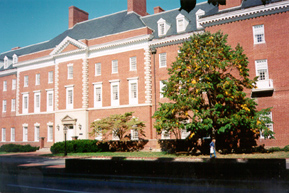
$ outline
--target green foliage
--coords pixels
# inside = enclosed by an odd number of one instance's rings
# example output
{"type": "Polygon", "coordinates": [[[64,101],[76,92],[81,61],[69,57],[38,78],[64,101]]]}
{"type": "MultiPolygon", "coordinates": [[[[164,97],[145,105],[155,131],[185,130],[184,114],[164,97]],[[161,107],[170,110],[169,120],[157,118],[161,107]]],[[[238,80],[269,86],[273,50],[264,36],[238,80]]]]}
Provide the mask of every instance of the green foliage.
{"type": "Polygon", "coordinates": [[[156,120],[155,126],[158,132],[165,130],[174,133],[177,139],[180,138],[180,129],[185,128],[200,137],[211,136],[215,136],[219,139],[228,143],[240,144],[238,146],[249,144],[252,148],[254,139],[258,138],[260,130],[265,137],[272,138],[274,134],[265,126],[272,121],[266,115],[270,110],[270,108],[259,111],[257,111],[257,104],[254,99],[247,97],[244,90],[252,89],[256,85],[257,77],[251,80],[249,77],[248,60],[241,46],[237,45],[234,50],[227,43],[227,36],[219,32],[212,34],[208,31],[201,34],[196,34],[183,44],[176,60],[168,70],[169,77],[168,81],[164,81],[163,95],[172,101],[169,103],[160,103],[160,107],[153,116],[156,120]],[[228,135],[231,139],[227,139],[228,135]]]}
{"type": "MultiPolygon", "coordinates": [[[[97,140],[75,140],[71,141],[66,141],[67,154],[68,153],[76,153],[91,152],[95,152],[108,151],[108,149],[109,149],[107,144],[102,142],[98,142],[97,140]]],[[[58,142],[53,144],[50,149],[53,154],[62,153],[64,153],[65,149],[65,142],[58,142]]]]}
{"type": "Polygon", "coordinates": [[[92,131],[90,134],[92,136],[97,136],[101,134],[103,138],[103,140],[107,140],[109,136],[115,135],[120,139],[118,140],[122,140],[127,136],[125,135],[129,135],[131,130],[133,129],[137,130],[140,136],[145,136],[143,129],[145,126],[144,122],[140,121],[136,118],[132,116],[133,112],[127,112],[129,113],[111,115],[108,117],[95,121],[91,123],[92,131]]]}
{"type": "Polygon", "coordinates": [[[289,145],[286,145],[283,149],[283,151],[288,152],[289,150],[289,145]]]}
{"type": "Polygon", "coordinates": [[[35,147],[28,144],[28,145],[11,144],[5,144],[0,147],[0,152],[33,152],[39,149],[39,147],[35,147]]]}

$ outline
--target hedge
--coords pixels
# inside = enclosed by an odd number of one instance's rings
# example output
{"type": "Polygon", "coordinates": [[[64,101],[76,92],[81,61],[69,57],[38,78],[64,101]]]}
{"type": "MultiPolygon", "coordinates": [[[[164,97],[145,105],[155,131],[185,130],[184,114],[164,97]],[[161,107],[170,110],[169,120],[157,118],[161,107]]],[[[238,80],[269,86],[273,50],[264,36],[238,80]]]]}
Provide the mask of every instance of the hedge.
{"type": "Polygon", "coordinates": [[[39,147],[35,147],[28,144],[27,145],[11,144],[5,144],[0,147],[0,152],[33,152],[39,149],[39,147]]]}

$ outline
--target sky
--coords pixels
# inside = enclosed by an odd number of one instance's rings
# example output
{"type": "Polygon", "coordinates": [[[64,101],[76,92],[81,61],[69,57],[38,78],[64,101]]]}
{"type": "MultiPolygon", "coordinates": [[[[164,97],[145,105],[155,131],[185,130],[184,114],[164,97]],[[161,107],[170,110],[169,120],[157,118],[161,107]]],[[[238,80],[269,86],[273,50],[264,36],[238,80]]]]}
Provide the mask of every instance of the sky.
{"type": "MultiPolygon", "coordinates": [[[[92,19],[121,11],[127,10],[127,0],[0,0],[0,53],[8,51],[15,47],[23,47],[47,41],[55,37],[68,29],[68,8],[71,6],[75,6],[89,13],[89,19],[92,19]]],[[[147,0],[147,11],[149,14],[153,14],[153,8],[159,6],[166,10],[172,10],[180,7],[180,0],[147,0]]],[[[203,2],[207,0],[197,0],[197,3],[203,2]]]]}

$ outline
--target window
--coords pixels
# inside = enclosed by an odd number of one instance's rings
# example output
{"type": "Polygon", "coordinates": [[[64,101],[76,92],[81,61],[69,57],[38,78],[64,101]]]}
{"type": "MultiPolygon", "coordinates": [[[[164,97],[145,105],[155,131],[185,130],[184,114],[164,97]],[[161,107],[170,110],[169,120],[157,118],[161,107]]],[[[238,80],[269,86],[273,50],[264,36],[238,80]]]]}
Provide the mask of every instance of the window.
{"type": "Polygon", "coordinates": [[[73,92],[73,86],[70,86],[66,87],[66,109],[73,109],[73,99],[74,101],[73,92]]]}
{"type": "Polygon", "coordinates": [[[177,31],[178,33],[183,32],[185,31],[189,23],[189,22],[186,18],[185,16],[180,13],[176,18],[177,27],[177,31]]]}
{"type": "Polygon", "coordinates": [[[18,58],[16,54],[14,54],[13,57],[13,64],[16,64],[18,62],[18,58]]]}
{"type": "Polygon", "coordinates": [[[132,129],[131,132],[131,140],[139,140],[138,130],[134,129],[132,129]]]}
{"type": "Polygon", "coordinates": [[[16,109],[16,100],[15,99],[11,99],[11,112],[14,112],[16,109]]]}
{"type": "Polygon", "coordinates": [[[160,53],[159,56],[159,67],[161,68],[162,67],[166,67],[167,65],[167,60],[166,62],[167,58],[167,54],[165,53],[160,53]]]}
{"type": "Polygon", "coordinates": [[[40,85],[40,74],[36,74],[35,81],[35,85],[40,85]]]}
{"type": "Polygon", "coordinates": [[[40,130],[40,126],[38,125],[36,125],[34,129],[35,129],[34,134],[34,141],[38,142],[39,140],[39,136],[40,138],[39,134],[40,130]]]}
{"type": "Polygon", "coordinates": [[[96,63],[95,66],[95,76],[100,76],[101,74],[101,63],[96,63]]]}
{"type": "Polygon", "coordinates": [[[53,83],[53,71],[49,71],[48,74],[48,83],[53,83]]]}
{"type": "Polygon", "coordinates": [[[6,112],[7,110],[7,101],[5,100],[3,100],[3,105],[2,112],[6,112]]]}
{"type": "Polygon", "coordinates": [[[39,113],[40,111],[40,92],[38,91],[34,93],[34,113],[39,113]]]}
{"type": "Polygon", "coordinates": [[[95,108],[100,107],[102,107],[102,83],[95,83],[94,86],[94,106],[95,108]]]}
{"type": "MultiPolygon", "coordinates": [[[[99,129],[99,131],[96,136],[95,139],[98,140],[102,140],[103,134],[102,133],[102,129],[99,129]]],[[[99,120],[99,119],[98,118],[98,120],[99,120]]]]}
{"type": "Polygon", "coordinates": [[[131,57],[130,60],[130,71],[136,71],[137,69],[137,62],[136,57],[131,57]]]}
{"type": "Polygon", "coordinates": [[[6,55],[4,58],[4,69],[8,68],[8,57],[6,55]]]}
{"type": "Polygon", "coordinates": [[[28,112],[28,103],[29,105],[28,101],[29,103],[28,95],[29,97],[28,93],[24,94],[23,93],[22,100],[22,112],[23,114],[27,114],[28,112]]]}
{"type": "Polygon", "coordinates": [[[118,73],[118,60],[113,60],[112,63],[112,73],[118,73]]]}
{"type": "Polygon", "coordinates": [[[28,87],[28,76],[24,76],[24,87],[28,87]]]}
{"type": "Polygon", "coordinates": [[[157,23],[158,23],[158,34],[159,36],[163,36],[167,34],[168,30],[170,29],[170,25],[163,19],[161,19],[163,18],[159,19],[157,23]]]}
{"type": "Polygon", "coordinates": [[[48,142],[52,142],[53,140],[53,125],[48,125],[48,135],[47,140],[48,142]]]}
{"type": "MultiPolygon", "coordinates": [[[[273,123],[269,123],[265,125],[267,126],[265,127],[268,127],[272,132],[273,130],[273,123]]],[[[269,113],[264,116],[267,117],[272,121],[273,121],[272,116],[272,112],[267,112],[269,113]]],[[[262,134],[261,132],[260,137],[260,138],[264,139],[265,138],[262,134]]]]}
{"type": "Polygon", "coordinates": [[[23,140],[24,142],[28,141],[28,126],[23,126],[23,140]]]}
{"type": "Polygon", "coordinates": [[[6,129],[4,128],[2,128],[2,142],[6,142],[6,129]]]}
{"type": "Polygon", "coordinates": [[[129,104],[138,104],[138,82],[137,78],[131,78],[133,79],[129,79],[129,104]]]}
{"type": "Polygon", "coordinates": [[[119,104],[119,80],[113,80],[115,81],[110,81],[111,83],[111,106],[118,106],[119,104]]]}
{"type": "Polygon", "coordinates": [[[186,127],[185,129],[181,129],[181,139],[185,139],[191,134],[189,133],[191,132],[187,131],[186,127]]]}
{"type": "Polygon", "coordinates": [[[46,108],[47,112],[49,112],[53,111],[53,90],[47,90],[47,94],[46,92],[47,98],[47,102],[46,100],[47,104],[47,110],[46,108]]]}
{"type": "Polygon", "coordinates": [[[269,79],[268,74],[268,69],[267,60],[257,60],[255,61],[256,73],[257,77],[258,75],[258,80],[267,80],[269,79]]]}
{"type": "Polygon", "coordinates": [[[11,140],[10,138],[11,142],[15,142],[15,128],[11,128],[11,140]]]}
{"type": "Polygon", "coordinates": [[[118,135],[117,134],[117,130],[119,129],[114,129],[112,132],[112,140],[120,140],[118,135]]]}
{"type": "Polygon", "coordinates": [[[16,79],[12,79],[12,90],[16,90],[16,79]]]}
{"type": "Polygon", "coordinates": [[[165,85],[162,80],[161,82],[160,80],[160,98],[161,98],[165,97],[163,95],[163,91],[162,91],[165,85]]]}
{"type": "Polygon", "coordinates": [[[161,137],[161,139],[170,139],[170,135],[169,131],[165,130],[162,130],[161,137]]]}
{"type": "Polygon", "coordinates": [[[196,25],[197,29],[199,29],[203,28],[201,24],[200,23],[200,17],[204,15],[205,15],[205,11],[204,11],[201,9],[200,9],[195,13],[196,17],[195,16],[196,20],[196,25]]]}
{"type": "Polygon", "coordinates": [[[3,91],[7,91],[7,81],[3,81],[3,91]]]}
{"type": "Polygon", "coordinates": [[[67,69],[68,73],[68,76],[67,74],[68,79],[73,79],[73,64],[68,64],[67,67],[68,71],[67,69]]]}
{"type": "Polygon", "coordinates": [[[266,43],[265,42],[265,38],[264,29],[264,25],[257,25],[253,26],[253,32],[254,40],[254,44],[266,43]]]}

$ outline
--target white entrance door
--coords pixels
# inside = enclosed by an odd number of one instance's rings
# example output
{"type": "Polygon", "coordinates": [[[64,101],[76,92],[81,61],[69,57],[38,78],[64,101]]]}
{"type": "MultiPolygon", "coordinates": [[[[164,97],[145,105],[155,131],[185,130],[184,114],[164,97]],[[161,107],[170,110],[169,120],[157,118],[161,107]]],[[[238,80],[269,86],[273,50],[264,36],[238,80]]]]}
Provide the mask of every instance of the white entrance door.
{"type": "Polygon", "coordinates": [[[74,132],[73,125],[68,125],[67,136],[67,140],[72,140],[72,136],[74,136],[74,132]]]}

